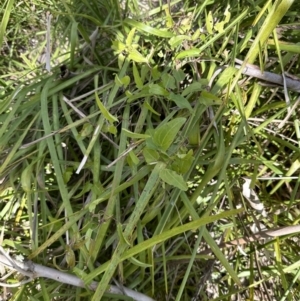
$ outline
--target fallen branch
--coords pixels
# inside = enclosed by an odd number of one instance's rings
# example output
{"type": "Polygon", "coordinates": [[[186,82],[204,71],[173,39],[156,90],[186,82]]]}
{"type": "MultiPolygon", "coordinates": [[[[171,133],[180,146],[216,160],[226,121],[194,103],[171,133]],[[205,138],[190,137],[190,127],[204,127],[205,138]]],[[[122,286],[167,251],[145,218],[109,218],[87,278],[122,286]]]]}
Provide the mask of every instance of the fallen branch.
{"type": "MultiPolygon", "coordinates": [[[[284,87],[284,80],[283,76],[278,74],[266,71],[261,71],[259,67],[255,65],[249,64],[247,63],[242,71],[243,74],[246,75],[254,77],[268,82],[274,84],[284,87]]],[[[300,92],[300,80],[296,77],[292,77],[289,75],[285,75],[286,85],[287,89],[292,90],[290,91],[300,92]]],[[[244,62],[236,58],[235,62],[238,63],[234,66],[239,70],[244,62]]]]}
{"type": "MultiPolygon", "coordinates": [[[[0,264],[1,264],[12,270],[14,270],[23,275],[27,277],[27,280],[11,285],[6,283],[0,282],[0,286],[5,287],[20,286],[37,278],[41,277],[51,279],[57,281],[61,283],[72,285],[77,287],[88,288],[95,291],[99,283],[94,281],[90,285],[86,286],[82,280],[76,276],[51,268],[35,263],[31,261],[25,261],[23,262],[13,259],[0,247],[0,252],[5,255],[0,255],[0,264]]],[[[155,300],[143,294],[127,288],[123,287],[119,287],[111,284],[107,291],[109,293],[116,294],[120,294],[128,296],[137,301],[155,301],[155,300]]]]}

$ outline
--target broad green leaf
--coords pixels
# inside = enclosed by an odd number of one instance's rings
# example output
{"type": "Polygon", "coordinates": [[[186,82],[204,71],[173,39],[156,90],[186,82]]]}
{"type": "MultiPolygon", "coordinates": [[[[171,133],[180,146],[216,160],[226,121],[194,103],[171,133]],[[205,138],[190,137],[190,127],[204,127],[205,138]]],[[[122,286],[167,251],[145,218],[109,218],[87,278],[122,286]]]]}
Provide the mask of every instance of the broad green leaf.
{"type": "Polygon", "coordinates": [[[224,13],[224,15],[225,17],[223,21],[217,22],[215,26],[214,25],[215,30],[219,33],[223,33],[224,32],[224,28],[225,24],[227,24],[229,22],[231,15],[230,10],[229,12],[230,6],[231,5],[228,5],[224,13]]]}
{"type": "Polygon", "coordinates": [[[129,52],[128,59],[129,59],[135,62],[140,63],[148,63],[148,59],[142,55],[139,51],[135,49],[132,49],[127,52],[129,52]]]}
{"type": "Polygon", "coordinates": [[[213,34],[213,16],[211,11],[209,11],[208,15],[206,17],[206,27],[207,31],[209,34],[213,34]]]}
{"type": "Polygon", "coordinates": [[[63,176],[64,183],[67,184],[71,178],[72,174],[73,176],[74,171],[73,167],[67,167],[63,173],[62,177],[63,176]]]}
{"type": "Polygon", "coordinates": [[[128,130],[123,128],[122,130],[125,134],[127,136],[134,139],[146,139],[152,136],[149,135],[137,133],[134,133],[128,130]]]}
{"type": "Polygon", "coordinates": [[[119,54],[120,53],[126,49],[126,45],[123,43],[119,41],[116,40],[112,42],[112,49],[116,51],[114,51],[115,54],[119,54]]]}
{"type": "Polygon", "coordinates": [[[145,85],[139,92],[132,93],[131,97],[128,92],[128,94],[129,98],[128,96],[128,103],[129,103],[135,100],[140,98],[144,98],[148,96],[151,96],[149,90],[149,85],[145,85]]]}
{"type": "Polygon", "coordinates": [[[31,178],[33,171],[33,166],[34,165],[30,164],[22,171],[21,178],[21,184],[24,191],[28,193],[32,191],[32,182],[31,178]]]}
{"type": "Polygon", "coordinates": [[[121,79],[122,85],[123,83],[124,88],[128,88],[127,87],[130,83],[130,77],[127,75],[125,76],[121,79]]]}
{"type": "Polygon", "coordinates": [[[165,9],[166,17],[166,24],[168,28],[173,28],[174,24],[174,22],[168,8],[165,9]]]}
{"type": "Polygon", "coordinates": [[[143,155],[147,163],[150,164],[158,161],[159,157],[160,157],[158,152],[156,150],[150,149],[146,147],[143,150],[143,155]]]}
{"type": "Polygon", "coordinates": [[[149,87],[147,85],[146,87],[144,86],[142,90],[140,92],[133,94],[131,95],[133,96],[129,96],[127,102],[130,103],[135,100],[140,98],[144,98],[148,96],[152,96],[151,95],[149,91],[149,87]]]}
{"type": "Polygon", "coordinates": [[[78,139],[80,139],[84,138],[88,136],[92,133],[94,128],[92,124],[90,123],[85,123],[83,126],[81,131],[79,132],[78,139]]]}
{"type": "Polygon", "coordinates": [[[222,103],[221,99],[220,99],[216,96],[213,94],[206,91],[202,91],[199,99],[200,103],[201,103],[207,106],[216,105],[221,105],[222,103]]]}
{"type": "Polygon", "coordinates": [[[126,58],[125,55],[124,56],[121,52],[118,56],[118,65],[119,69],[122,69],[122,67],[124,64],[126,58]]]}
{"type": "Polygon", "coordinates": [[[167,30],[155,29],[157,28],[151,27],[149,26],[144,23],[136,21],[132,19],[126,19],[125,18],[124,23],[134,27],[139,30],[143,31],[147,33],[161,37],[167,38],[171,38],[174,34],[171,32],[167,30]]]}
{"type": "Polygon", "coordinates": [[[121,80],[116,73],[115,79],[115,83],[118,87],[122,87],[123,85],[122,81],[121,80]]]}
{"type": "Polygon", "coordinates": [[[171,47],[172,48],[174,49],[175,48],[183,43],[183,41],[187,40],[191,40],[191,37],[190,37],[186,35],[178,35],[176,36],[171,38],[168,42],[171,47]]]}
{"type": "Polygon", "coordinates": [[[65,258],[68,265],[68,267],[72,269],[75,265],[75,254],[71,247],[67,246],[66,247],[66,253],[65,258]]]}
{"type": "Polygon", "coordinates": [[[174,101],[179,108],[184,109],[184,108],[190,110],[188,111],[192,112],[192,108],[189,102],[186,98],[181,95],[177,95],[173,93],[170,93],[168,97],[169,100],[174,101]]]}
{"type": "Polygon", "coordinates": [[[185,17],[184,17],[180,20],[180,24],[178,29],[178,33],[184,34],[185,33],[190,33],[192,24],[192,14],[188,13],[190,14],[186,14],[185,17]]]}
{"type": "Polygon", "coordinates": [[[225,20],[225,23],[228,23],[230,20],[231,15],[230,10],[230,5],[227,5],[227,7],[224,13],[225,18],[224,22],[225,20]]]}
{"type": "Polygon", "coordinates": [[[129,85],[130,81],[130,77],[129,76],[125,76],[121,78],[120,79],[116,73],[115,79],[115,83],[120,87],[125,87],[125,88],[129,85]]]}
{"type": "Polygon", "coordinates": [[[165,96],[169,95],[169,92],[167,90],[160,86],[161,85],[151,83],[150,85],[149,83],[149,93],[153,95],[153,94],[156,95],[160,95],[165,96]]]}
{"type": "Polygon", "coordinates": [[[181,118],[176,118],[169,122],[160,126],[156,129],[155,130],[153,137],[153,141],[155,145],[159,146],[163,151],[166,151],[170,146],[173,142],[176,137],[177,136],[180,129],[182,127],[186,120],[186,118],[180,117],[181,118]]]}
{"type": "Polygon", "coordinates": [[[142,89],[143,85],[143,83],[139,74],[139,72],[136,66],[135,62],[133,62],[133,73],[134,79],[136,86],[140,89],[142,89]]]}
{"type": "Polygon", "coordinates": [[[103,115],[108,121],[112,123],[114,122],[118,122],[118,119],[111,114],[109,112],[106,108],[102,103],[99,97],[98,96],[98,95],[95,91],[95,96],[97,104],[100,110],[103,115]]]}
{"type": "MultiPolygon", "coordinates": [[[[152,68],[151,68],[146,64],[142,64],[141,67],[140,71],[141,73],[141,79],[144,84],[146,80],[147,81],[148,81],[150,76],[150,71],[151,73],[152,68]]],[[[155,68],[154,66],[153,68],[155,68]]]]}
{"type": "Polygon", "coordinates": [[[125,95],[129,98],[133,96],[133,95],[130,91],[126,90],[125,93],[125,95]]]}
{"type": "Polygon", "coordinates": [[[219,33],[223,33],[224,31],[225,21],[219,21],[221,22],[217,22],[214,27],[215,30],[219,33]]]}
{"type": "Polygon", "coordinates": [[[154,66],[151,71],[151,74],[153,78],[153,80],[156,80],[160,78],[161,77],[161,73],[158,69],[158,66],[154,66]]]}
{"type": "Polygon", "coordinates": [[[154,133],[151,137],[152,138],[146,139],[146,146],[148,149],[155,150],[160,150],[160,148],[157,144],[153,142],[153,137],[154,133]]]}
{"type": "Polygon", "coordinates": [[[161,77],[164,88],[173,90],[174,89],[176,88],[175,81],[174,77],[171,75],[167,73],[163,73],[161,77]]]}
{"type": "Polygon", "coordinates": [[[214,86],[212,88],[210,92],[210,93],[214,95],[218,93],[233,77],[237,72],[237,70],[233,67],[227,67],[221,74],[214,86]]]}
{"type": "Polygon", "coordinates": [[[180,70],[174,70],[172,71],[172,75],[173,75],[177,83],[178,86],[183,80],[184,80],[186,75],[185,74],[182,69],[178,69],[180,70]]]}
{"type": "Polygon", "coordinates": [[[198,48],[193,47],[193,48],[187,50],[181,51],[177,56],[176,54],[176,59],[179,59],[193,57],[197,57],[201,55],[201,50],[198,48]]]}
{"type": "Polygon", "coordinates": [[[199,146],[200,138],[200,124],[199,120],[198,120],[195,125],[190,128],[188,134],[187,132],[189,144],[192,145],[199,146]]]}
{"type": "Polygon", "coordinates": [[[155,48],[152,46],[150,51],[147,55],[146,57],[148,62],[150,62],[152,59],[155,53],[155,48]]]}
{"type": "Polygon", "coordinates": [[[136,29],[134,28],[132,28],[128,35],[127,39],[126,40],[126,45],[127,47],[132,45],[133,39],[135,32],[136,29]]]}
{"type": "Polygon", "coordinates": [[[178,174],[174,171],[169,169],[164,169],[160,171],[159,175],[162,180],[168,184],[180,189],[181,190],[185,191],[189,189],[188,188],[187,184],[184,180],[182,176],[178,174]]]}
{"type": "Polygon", "coordinates": [[[129,156],[127,157],[131,162],[133,165],[138,165],[138,164],[140,161],[138,157],[137,157],[133,151],[130,151],[129,154],[129,156]]]}
{"type": "Polygon", "coordinates": [[[198,39],[199,39],[201,32],[199,28],[198,30],[196,30],[192,36],[191,40],[194,41],[198,39]]]}
{"type": "Polygon", "coordinates": [[[193,154],[193,150],[192,149],[186,154],[176,154],[174,161],[172,164],[172,170],[176,171],[177,173],[184,174],[189,170],[193,162],[194,158],[193,154]]]}
{"type": "Polygon", "coordinates": [[[102,128],[102,132],[114,134],[112,135],[115,135],[117,134],[117,130],[116,126],[112,125],[114,124],[108,123],[110,124],[104,124],[102,128]]]}
{"type": "Polygon", "coordinates": [[[186,87],[182,93],[182,96],[186,96],[191,93],[199,91],[202,91],[203,89],[203,87],[206,83],[207,85],[207,80],[203,80],[205,81],[199,81],[192,83],[187,87],[186,87]]]}

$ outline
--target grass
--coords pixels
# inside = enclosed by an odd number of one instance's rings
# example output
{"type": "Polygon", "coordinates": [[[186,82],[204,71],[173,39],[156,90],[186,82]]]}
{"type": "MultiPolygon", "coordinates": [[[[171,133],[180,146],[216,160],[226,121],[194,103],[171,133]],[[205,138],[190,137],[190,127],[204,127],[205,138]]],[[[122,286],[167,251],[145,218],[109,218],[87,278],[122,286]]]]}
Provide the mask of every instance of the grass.
{"type": "MultiPolygon", "coordinates": [[[[50,8],[37,3],[7,1],[1,12],[0,39],[1,43],[0,159],[2,246],[15,259],[27,258],[36,264],[51,268],[50,274],[29,274],[26,281],[18,277],[25,271],[18,271],[1,282],[16,285],[2,290],[13,300],[129,300],[128,296],[122,295],[122,287],[141,293],[134,300],[179,300],[229,300],[233,298],[245,300],[298,300],[299,248],[298,238],[299,170],[299,146],[300,142],[298,96],[285,82],[299,74],[299,52],[296,44],[299,36],[298,4],[293,1],[227,1],[184,2],[158,3],[145,10],[145,5],[136,1],[104,1],[52,2],[50,8]],[[252,69],[251,63],[261,70],[283,75],[283,84],[274,86],[243,74],[243,68],[252,69]],[[54,280],[72,274],[82,282],[73,285],[54,280]],[[53,14],[47,30],[45,8],[53,14]],[[242,60],[241,68],[236,68],[236,59],[242,60]]],[[[8,257],[2,249],[0,260],[8,257]]],[[[7,263],[1,274],[8,273],[7,263]]]]}

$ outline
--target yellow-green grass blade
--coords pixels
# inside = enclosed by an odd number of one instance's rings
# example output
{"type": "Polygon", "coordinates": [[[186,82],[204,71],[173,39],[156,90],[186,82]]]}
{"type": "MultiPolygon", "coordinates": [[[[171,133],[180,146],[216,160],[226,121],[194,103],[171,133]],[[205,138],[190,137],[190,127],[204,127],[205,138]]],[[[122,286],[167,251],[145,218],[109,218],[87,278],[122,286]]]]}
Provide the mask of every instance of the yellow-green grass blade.
{"type": "Polygon", "coordinates": [[[6,30],[7,25],[9,21],[11,11],[13,7],[15,1],[13,0],[9,0],[5,3],[6,5],[6,6],[4,10],[3,16],[0,25],[0,49],[2,46],[6,30]]]}

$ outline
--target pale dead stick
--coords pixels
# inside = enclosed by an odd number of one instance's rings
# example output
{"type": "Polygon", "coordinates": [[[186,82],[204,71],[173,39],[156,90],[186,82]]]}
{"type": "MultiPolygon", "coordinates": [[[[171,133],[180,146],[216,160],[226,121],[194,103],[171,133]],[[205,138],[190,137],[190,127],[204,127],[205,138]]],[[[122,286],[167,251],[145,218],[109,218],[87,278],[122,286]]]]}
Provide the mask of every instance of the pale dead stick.
{"type": "MultiPolygon", "coordinates": [[[[292,108],[289,107],[289,100],[287,90],[294,91],[300,93],[300,79],[292,75],[292,76],[285,74],[280,75],[266,71],[261,71],[259,67],[255,65],[249,64],[247,63],[244,68],[242,72],[243,74],[257,78],[274,84],[279,85],[284,88],[284,93],[285,97],[288,107],[288,113],[287,115],[278,126],[280,130],[288,120],[294,110],[298,105],[300,101],[300,97],[299,96],[292,108]]],[[[245,63],[241,60],[235,58],[235,62],[239,65],[235,65],[236,68],[240,69],[242,64],[245,63]]]]}
{"type": "MultiPolygon", "coordinates": [[[[259,67],[255,65],[249,64],[247,63],[244,68],[242,72],[243,74],[257,78],[271,83],[279,85],[284,88],[284,80],[282,75],[281,75],[266,71],[261,71],[259,67]]],[[[295,77],[291,78],[286,75],[285,77],[286,81],[286,85],[287,89],[300,93],[300,79],[295,79],[295,77]]],[[[242,64],[243,64],[243,61],[238,59],[234,60],[238,64],[234,66],[238,69],[240,69],[242,64]]]]}
{"type": "MultiPolygon", "coordinates": [[[[16,283],[12,285],[6,283],[0,282],[0,286],[14,287],[23,285],[28,282],[30,282],[39,277],[51,279],[59,282],[71,285],[78,287],[86,288],[85,283],[78,277],[74,275],[67,273],[35,263],[31,261],[26,261],[22,262],[11,258],[0,245],[0,251],[3,255],[0,254],[0,264],[3,265],[12,270],[15,270],[21,274],[26,276],[29,278],[21,282],[16,283]]],[[[115,294],[123,294],[130,297],[134,300],[139,301],[155,301],[155,300],[143,294],[128,288],[121,286],[110,285],[107,292],[115,294]]],[[[98,283],[94,281],[87,286],[92,290],[96,290],[98,283]]]]}

